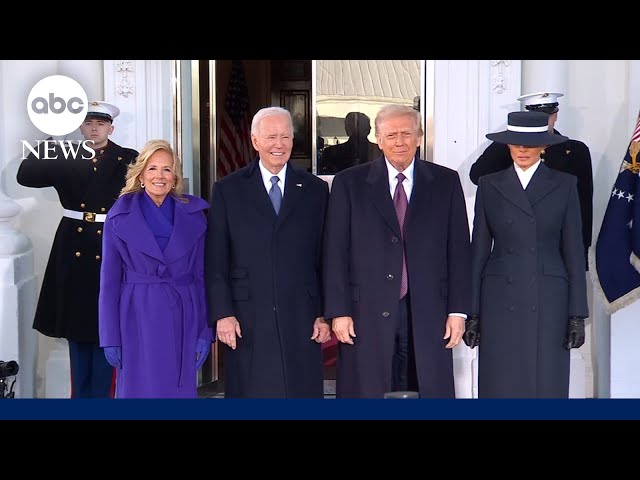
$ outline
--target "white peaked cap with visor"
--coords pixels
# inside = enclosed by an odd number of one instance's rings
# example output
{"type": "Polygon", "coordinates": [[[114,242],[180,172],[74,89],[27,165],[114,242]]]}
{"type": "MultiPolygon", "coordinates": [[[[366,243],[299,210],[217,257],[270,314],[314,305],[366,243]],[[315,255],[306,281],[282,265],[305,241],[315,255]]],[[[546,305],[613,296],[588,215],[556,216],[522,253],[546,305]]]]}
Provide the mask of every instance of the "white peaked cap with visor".
{"type": "Polygon", "coordinates": [[[111,123],[120,113],[120,109],[114,105],[108,103],[103,101],[90,101],[88,107],[86,118],[89,119],[102,119],[107,120],[111,123]]]}
{"type": "Polygon", "coordinates": [[[536,92],[518,97],[518,101],[522,102],[526,110],[531,111],[540,111],[548,114],[552,114],[558,112],[559,108],[558,98],[564,96],[564,94],[555,92],[536,92]]]}

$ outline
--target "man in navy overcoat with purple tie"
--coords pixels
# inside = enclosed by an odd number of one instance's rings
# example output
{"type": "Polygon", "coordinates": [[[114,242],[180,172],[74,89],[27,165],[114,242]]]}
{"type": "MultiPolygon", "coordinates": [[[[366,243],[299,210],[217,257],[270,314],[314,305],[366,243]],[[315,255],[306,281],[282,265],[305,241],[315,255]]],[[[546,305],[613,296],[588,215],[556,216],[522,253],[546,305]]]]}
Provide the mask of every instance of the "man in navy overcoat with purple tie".
{"type": "Polygon", "coordinates": [[[338,397],[381,398],[388,392],[417,391],[420,397],[451,398],[455,396],[453,370],[452,348],[459,344],[464,330],[464,322],[470,307],[470,236],[464,196],[458,174],[452,169],[414,158],[423,135],[420,113],[408,106],[390,105],[380,109],[375,121],[377,142],[383,153],[377,160],[344,170],[335,176],[332,185],[325,232],[325,317],[332,320],[332,328],[339,342],[336,392],[338,397]]]}

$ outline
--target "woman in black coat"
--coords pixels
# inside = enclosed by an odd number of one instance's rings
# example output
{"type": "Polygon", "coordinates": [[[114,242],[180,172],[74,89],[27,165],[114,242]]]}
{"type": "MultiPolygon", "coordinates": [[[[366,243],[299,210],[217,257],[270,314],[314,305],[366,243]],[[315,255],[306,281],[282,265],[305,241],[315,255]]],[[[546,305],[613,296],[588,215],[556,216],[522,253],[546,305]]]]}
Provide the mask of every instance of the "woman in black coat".
{"type": "Polygon", "coordinates": [[[541,162],[540,155],[546,146],[564,142],[566,137],[548,132],[548,116],[540,112],[513,112],[509,114],[507,131],[486,135],[491,140],[508,145],[513,161],[513,167],[480,178],[476,198],[472,246],[472,315],[468,318],[463,340],[472,348],[479,345],[479,398],[567,398],[569,390],[570,349],[580,347],[584,342],[584,320],[588,315],[582,245],[580,209],[575,176],[552,170],[541,162]]]}

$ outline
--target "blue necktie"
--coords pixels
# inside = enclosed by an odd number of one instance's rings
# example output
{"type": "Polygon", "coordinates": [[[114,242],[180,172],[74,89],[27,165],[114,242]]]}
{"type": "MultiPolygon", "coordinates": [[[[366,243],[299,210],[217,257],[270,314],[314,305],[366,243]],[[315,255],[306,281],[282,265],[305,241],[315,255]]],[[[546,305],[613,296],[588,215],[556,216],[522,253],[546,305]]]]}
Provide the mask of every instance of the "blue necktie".
{"type": "Polygon", "coordinates": [[[272,186],[269,192],[269,196],[276,214],[276,216],[279,212],[282,200],[282,192],[278,184],[279,178],[278,176],[272,176],[270,180],[272,184],[272,186]]]}

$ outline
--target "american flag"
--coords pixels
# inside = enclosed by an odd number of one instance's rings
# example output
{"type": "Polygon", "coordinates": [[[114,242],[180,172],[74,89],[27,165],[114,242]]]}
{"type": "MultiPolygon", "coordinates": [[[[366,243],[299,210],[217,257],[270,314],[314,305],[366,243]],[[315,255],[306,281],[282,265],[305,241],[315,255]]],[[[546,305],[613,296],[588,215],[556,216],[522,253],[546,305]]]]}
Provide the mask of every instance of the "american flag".
{"type": "Polygon", "coordinates": [[[252,160],[253,152],[250,136],[249,97],[244,70],[241,60],[233,60],[230,80],[220,127],[220,144],[217,165],[217,178],[219,179],[246,165],[252,160]]]}
{"type": "Polygon", "coordinates": [[[638,203],[639,187],[640,182],[638,175],[640,168],[637,157],[640,150],[640,116],[620,168],[609,199],[596,245],[595,260],[596,285],[599,286],[606,300],[605,305],[609,313],[613,313],[640,298],[640,270],[634,250],[640,253],[640,215],[638,203]]]}
{"type": "Polygon", "coordinates": [[[640,116],[639,114],[638,120],[636,124],[636,127],[631,139],[632,142],[639,142],[640,140],[640,116]]]}

